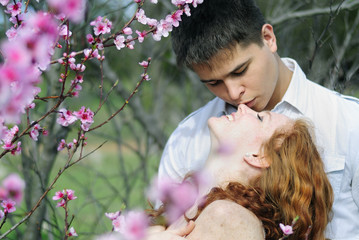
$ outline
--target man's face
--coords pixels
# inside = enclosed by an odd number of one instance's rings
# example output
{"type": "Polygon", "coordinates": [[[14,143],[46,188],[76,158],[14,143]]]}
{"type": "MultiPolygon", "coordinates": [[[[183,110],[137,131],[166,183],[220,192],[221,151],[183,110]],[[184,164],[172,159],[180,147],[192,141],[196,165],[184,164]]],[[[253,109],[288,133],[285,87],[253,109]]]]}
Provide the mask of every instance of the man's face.
{"type": "Polygon", "coordinates": [[[234,48],[223,50],[210,60],[210,67],[204,64],[193,66],[193,69],[211,92],[228,103],[236,107],[240,104],[244,104],[257,111],[268,110],[272,108],[280,101],[286,90],[286,88],[281,87],[279,79],[280,71],[278,62],[279,58],[275,53],[277,48],[264,40],[264,45],[260,46],[253,43],[246,47],[241,47],[238,43],[234,48]]]}

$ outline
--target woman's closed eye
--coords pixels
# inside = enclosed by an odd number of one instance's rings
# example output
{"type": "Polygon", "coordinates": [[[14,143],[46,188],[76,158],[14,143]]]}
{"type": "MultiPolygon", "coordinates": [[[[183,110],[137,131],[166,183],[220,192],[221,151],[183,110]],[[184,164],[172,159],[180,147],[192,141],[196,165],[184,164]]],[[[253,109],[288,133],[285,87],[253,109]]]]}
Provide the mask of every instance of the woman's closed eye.
{"type": "Polygon", "coordinates": [[[260,116],[258,112],[257,114],[257,118],[262,122],[263,120],[263,116],[260,116]]]}

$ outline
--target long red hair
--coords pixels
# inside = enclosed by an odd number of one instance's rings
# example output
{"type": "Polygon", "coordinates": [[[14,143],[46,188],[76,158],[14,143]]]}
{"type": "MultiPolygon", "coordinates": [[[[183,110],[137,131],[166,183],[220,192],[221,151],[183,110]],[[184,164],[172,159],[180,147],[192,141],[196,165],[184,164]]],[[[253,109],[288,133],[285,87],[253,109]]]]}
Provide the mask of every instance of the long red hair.
{"type": "Polygon", "coordinates": [[[266,239],[279,239],[282,235],[279,224],[291,225],[292,221],[298,216],[300,217],[293,227],[294,233],[285,239],[302,239],[325,240],[324,232],[330,218],[331,209],[333,202],[333,192],[329,181],[324,171],[323,163],[311,136],[309,124],[302,120],[296,120],[290,129],[276,131],[271,138],[262,145],[261,154],[270,163],[270,167],[264,171],[262,175],[255,182],[255,187],[249,187],[235,182],[229,183],[227,187],[223,189],[216,187],[207,195],[205,203],[199,208],[196,218],[205,207],[215,200],[228,199],[233,201],[245,207],[250,210],[262,221],[266,234],[266,239]]]}

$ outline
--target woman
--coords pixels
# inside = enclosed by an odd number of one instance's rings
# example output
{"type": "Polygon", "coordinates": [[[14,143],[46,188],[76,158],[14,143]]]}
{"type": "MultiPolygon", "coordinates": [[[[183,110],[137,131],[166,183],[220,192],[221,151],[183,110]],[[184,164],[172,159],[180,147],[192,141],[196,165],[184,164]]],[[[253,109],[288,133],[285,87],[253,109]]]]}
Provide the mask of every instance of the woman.
{"type": "MultiPolygon", "coordinates": [[[[206,202],[198,207],[197,215],[193,217],[190,211],[187,215],[195,221],[195,228],[192,222],[185,227],[179,228],[181,233],[175,232],[182,236],[187,235],[186,239],[279,239],[282,235],[279,226],[279,222],[289,226],[298,215],[298,220],[293,227],[294,233],[286,239],[307,239],[324,240],[324,230],[330,218],[330,211],[333,200],[333,193],[329,182],[324,172],[323,163],[312,139],[306,123],[302,120],[293,121],[283,115],[270,112],[257,113],[244,105],[240,105],[237,112],[227,116],[209,119],[208,123],[211,134],[212,149],[205,167],[213,176],[215,180],[214,187],[206,197],[206,202]]],[[[175,231],[173,227],[169,227],[167,231],[153,234],[167,234],[166,238],[157,235],[157,239],[175,239],[168,236],[175,231]]]]}

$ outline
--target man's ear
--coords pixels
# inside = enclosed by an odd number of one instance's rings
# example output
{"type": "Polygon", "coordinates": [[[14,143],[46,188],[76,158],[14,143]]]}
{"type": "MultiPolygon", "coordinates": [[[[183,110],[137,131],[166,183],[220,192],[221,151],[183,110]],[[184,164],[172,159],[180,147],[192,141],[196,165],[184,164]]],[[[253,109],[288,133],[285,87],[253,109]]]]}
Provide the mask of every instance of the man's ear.
{"type": "Polygon", "coordinates": [[[257,168],[268,168],[270,165],[266,159],[256,154],[245,154],[244,157],[243,156],[245,162],[251,166],[257,168]]]}
{"type": "Polygon", "coordinates": [[[264,24],[262,27],[262,36],[264,43],[271,51],[273,53],[277,51],[277,48],[276,39],[272,25],[268,24],[264,24]]]}

